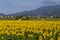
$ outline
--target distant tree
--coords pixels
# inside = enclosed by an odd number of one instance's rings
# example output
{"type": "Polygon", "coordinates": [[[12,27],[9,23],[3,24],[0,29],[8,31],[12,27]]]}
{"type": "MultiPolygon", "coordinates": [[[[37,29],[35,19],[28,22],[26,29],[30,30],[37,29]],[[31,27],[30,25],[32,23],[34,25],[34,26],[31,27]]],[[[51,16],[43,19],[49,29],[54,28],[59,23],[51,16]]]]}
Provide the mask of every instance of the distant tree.
{"type": "Polygon", "coordinates": [[[22,16],[16,16],[15,19],[17,20],[22,18],[22,16]]]}
{"type": "Polygon", "coordinates": [[[27,15],[26,19],[28,20],[29,18],[27,15]]]}
{"type": "Polygon", "coordinates": [[[55,16],[55,18],[60,18],[59,16],[55,16]]]}

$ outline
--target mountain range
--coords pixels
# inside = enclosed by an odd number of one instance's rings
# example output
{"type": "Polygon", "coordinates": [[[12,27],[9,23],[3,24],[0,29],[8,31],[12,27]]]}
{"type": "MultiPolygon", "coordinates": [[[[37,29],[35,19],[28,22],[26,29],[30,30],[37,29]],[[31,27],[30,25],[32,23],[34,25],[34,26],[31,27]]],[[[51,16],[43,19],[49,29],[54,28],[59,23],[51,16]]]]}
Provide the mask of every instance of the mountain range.
{"type": "MultiPolygon", "coordinates": [[[[11,14],[7,14],[10,16],[60,16],[60,5],[55,5],[53,6],[46,6],[40,7],[34,10],[28,11],[19,12],[11,14]]],[[[0,12],[0,17],[2,14],[2,16],[6,15],[1,13],[0,12]]]]}

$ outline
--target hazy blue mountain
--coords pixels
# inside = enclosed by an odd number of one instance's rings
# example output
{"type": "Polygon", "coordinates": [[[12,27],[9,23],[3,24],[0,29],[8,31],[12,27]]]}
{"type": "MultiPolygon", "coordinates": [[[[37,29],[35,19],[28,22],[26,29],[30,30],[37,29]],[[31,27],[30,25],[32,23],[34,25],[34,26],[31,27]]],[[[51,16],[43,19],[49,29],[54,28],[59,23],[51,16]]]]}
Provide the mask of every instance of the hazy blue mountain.
{"type": "Polygon", "coordinates": [[[36,16],[40,15],[41,16],[60,16],[60,5],[57,5],[53,6],[46,6],[38,8],[34,10],[28,11],[19,12],[17,13],[9,14],[11,17],[11,15],[14,16],[36,16]]]}
{"type": "Polygon", "coordinates": [[[1,13],[0,12],[0,16],[7,16],[5,14],[1,13]]]}

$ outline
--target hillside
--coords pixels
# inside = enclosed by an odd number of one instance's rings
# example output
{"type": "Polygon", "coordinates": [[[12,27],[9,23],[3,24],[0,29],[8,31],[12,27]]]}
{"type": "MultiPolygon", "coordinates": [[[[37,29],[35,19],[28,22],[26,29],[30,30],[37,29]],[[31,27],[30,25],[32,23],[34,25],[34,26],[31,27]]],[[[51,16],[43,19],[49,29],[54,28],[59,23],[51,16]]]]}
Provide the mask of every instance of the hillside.
{"type": "MultiPolygon", "coordinates": [[[[19,12],[11,14],[7,14],[10,16],[12,15],[13,16],[39,16],[37,15],[44,16],[60,16],[60,5],[57,5],[53,6],[46,6],[38,8],[34,10],[28,11],[19,12]]],[[[0,15],[1,15],[1,14],[0,13],[0,15]]]]}

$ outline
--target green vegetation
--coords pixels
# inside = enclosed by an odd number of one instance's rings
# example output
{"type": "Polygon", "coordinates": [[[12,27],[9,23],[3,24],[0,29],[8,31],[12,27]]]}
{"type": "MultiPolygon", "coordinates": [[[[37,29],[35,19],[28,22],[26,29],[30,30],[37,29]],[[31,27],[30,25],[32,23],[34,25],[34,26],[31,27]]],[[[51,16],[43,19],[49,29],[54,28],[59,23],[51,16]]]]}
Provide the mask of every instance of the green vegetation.
{"type": "Polygon", "coordinates": [[[50,21],[54,21],[52,20],[56,21],[60,21],[60,17],[56,16],[12,16],[14,17],[10,16],[4,17],[5,16],[0,16],[0,20],[37,20],[35,21],[39,20],[50,21]]]}

